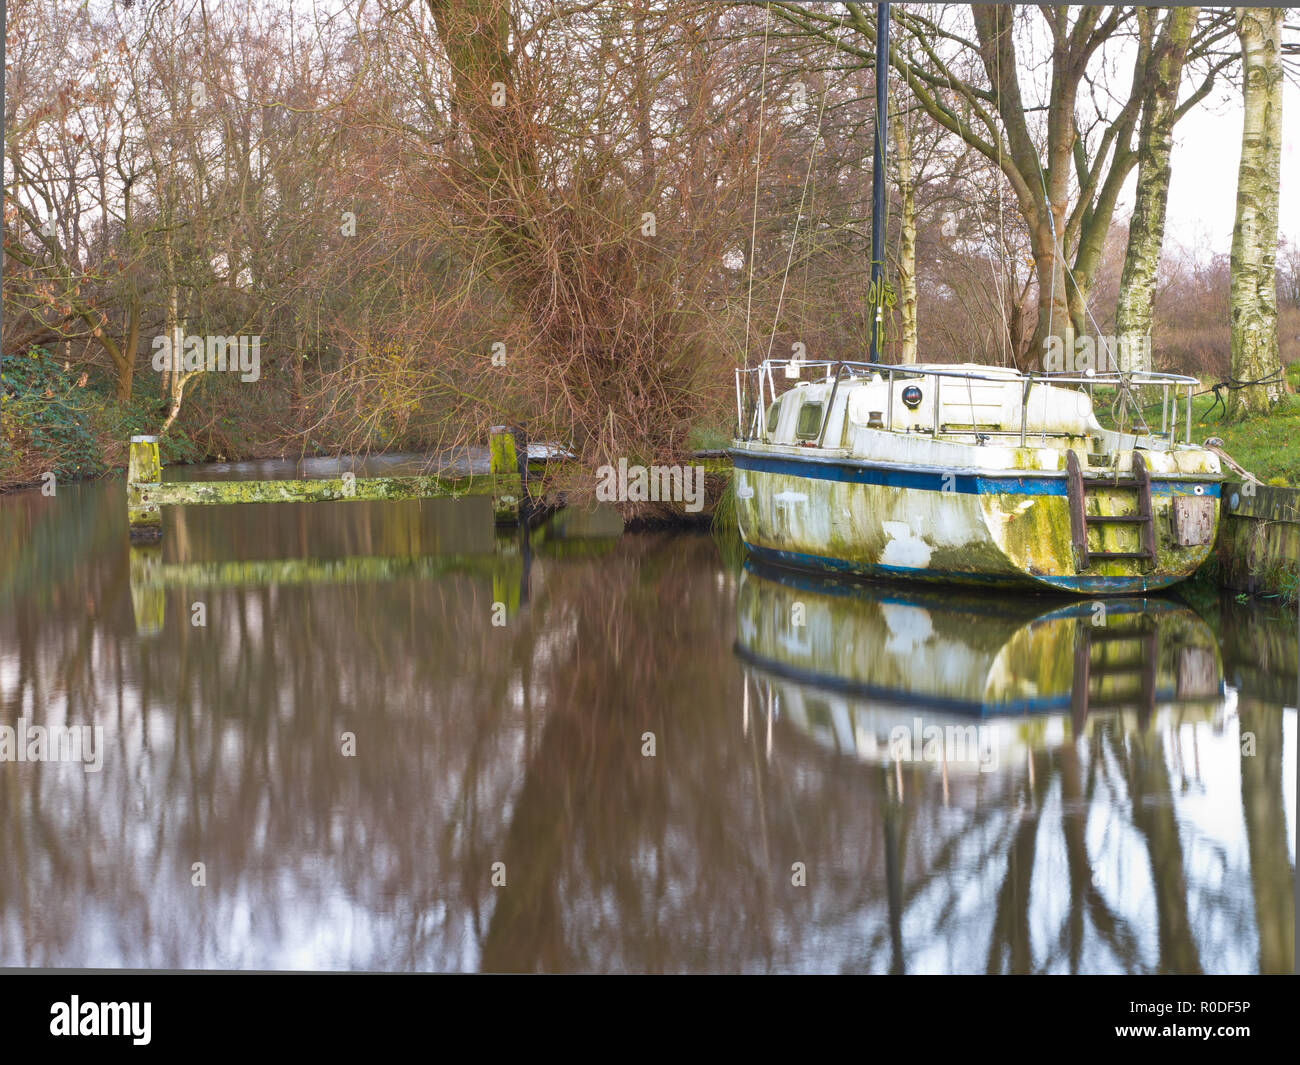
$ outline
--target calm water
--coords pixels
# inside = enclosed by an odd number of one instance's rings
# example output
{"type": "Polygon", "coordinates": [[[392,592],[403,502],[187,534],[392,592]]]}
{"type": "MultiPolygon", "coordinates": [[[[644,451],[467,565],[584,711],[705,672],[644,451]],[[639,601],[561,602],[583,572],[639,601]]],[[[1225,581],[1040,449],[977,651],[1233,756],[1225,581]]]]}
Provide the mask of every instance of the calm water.
{"type": "MultiPolygon", "coordinates": [[[[707,535],[622,535],[602,516],[571,514],[527,539],[493,535],[487,501],[167,509],[161,548],[129,548],[120,481],[0,497],[0,726],[102,725],[99,772],[72,762],[0,761],[0,965],[526,971],[1289,972],[1293,966],[1297,631],[1293,613],[1224,601],[1191,609],[1175,599],[1101,603],[828,584],[725,564],[707,535]]],[[[268,476],[275,464],[202,471],[196,476],[268,476]]]]}

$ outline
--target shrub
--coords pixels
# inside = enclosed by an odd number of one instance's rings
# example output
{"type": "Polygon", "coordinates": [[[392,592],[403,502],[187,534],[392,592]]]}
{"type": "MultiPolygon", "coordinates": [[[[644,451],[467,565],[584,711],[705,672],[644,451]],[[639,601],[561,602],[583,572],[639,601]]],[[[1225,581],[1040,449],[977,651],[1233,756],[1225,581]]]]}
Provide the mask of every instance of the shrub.
{"type": "Polygon", "coordinates": [[[67,371],[47,350],[34,346],[25,354],[5,357],[0,388],[4,396],[3,430],[0,434],[5,462],[0,467],[0,484],[26,483],[49,471],[61,479],[98,475],[105,469],[92,422],[95,405],[92,395],[85,390],[86,374],[67,371]]]}

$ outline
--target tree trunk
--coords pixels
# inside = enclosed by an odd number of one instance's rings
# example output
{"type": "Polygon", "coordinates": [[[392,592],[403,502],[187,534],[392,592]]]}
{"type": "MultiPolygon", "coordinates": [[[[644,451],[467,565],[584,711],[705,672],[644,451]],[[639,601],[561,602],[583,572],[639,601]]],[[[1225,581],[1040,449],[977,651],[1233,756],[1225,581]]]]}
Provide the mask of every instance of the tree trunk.
{"type": "Polygon", "coordinates": [[[1143,118],[1139,136],[1137,185],[1120,284],[1116,316],[1120,368],[1129,373],[1143,369],[1144,354],[1150,351],[1154,294],[1163,241],[1171,166],[1170,158],[1177,103],[1187,51],[1200,9],[1196,7],[1172,8],[1153,61],[1157,74],[1143,102],[1143,118]]]}
{"type": "Polygon", "coordinates": [[[1231,256],[1231,375],[1237,383],[1260,382],[1230,392],[1229,415],[1233,417],[1266,412],[1279,402],[1284,392],[1279,351],[1275,267],[1277,244],[1282,121],[1282,81],[1281,34],[1283,9],[1238,8],[1237,31],[1241,44],[1244,73],[1244,120],[1236,208],[1236,224],[1231,256]]]}
{"type": "Polygon", "coordinates": [[[138,299],[132,299],[128,309],[125,335],[121,352],[122,360],[116,364],[117,373],[116,384],[116,398],[122,402],[129,402],[132,395],[135,357],[138,346],[141,321],[141,307],[138,299]]]}
{"type": "Polygon", "coordinates": [[[916,277],[916,221],[915,184],[912,172],[910,147],[900,110],[896,105],[893,112],[893,131],[895,140],[899,190],[901,201],[900,224],[900,242],[897,265],[898,297],[902,320],[899,362],[913,365],[917,360],[917,315],[918,303],[916,277]]]}
{"type": "MultiPolygon", "coordinates": [[[[1066,360],[1073,359],[1075,334],[1066,291],[1065,264],[1059,248],[1059,238],[1054,241],[1051,225],[1044,212],[1039,212],[1039,221],[1029,230],[1038,288],[1038,317],[1029,355],[1031,364],[1042,366],[1049,349],[1059,342],[1066,360]]],[[[1055,221],[1056,233],[1060,234],[1064,211],[1062,206],[1050,203],[1047,209],[1055,221]]],[[[1073,362],[1067,361],[1065,367],[1071,366],[1073,362]]]]}
{"type": "Polygon", "coordinates": [[[164,376],[164,391],[167,398],[174,402],[178,397],[181,390],[181,381],[183,368],[182,359],[184,340],[184,328],[179,316],[179,288],[173,281],[169,281],[166,314],[166,327],[171,347],[171,362],[164,376]]]}

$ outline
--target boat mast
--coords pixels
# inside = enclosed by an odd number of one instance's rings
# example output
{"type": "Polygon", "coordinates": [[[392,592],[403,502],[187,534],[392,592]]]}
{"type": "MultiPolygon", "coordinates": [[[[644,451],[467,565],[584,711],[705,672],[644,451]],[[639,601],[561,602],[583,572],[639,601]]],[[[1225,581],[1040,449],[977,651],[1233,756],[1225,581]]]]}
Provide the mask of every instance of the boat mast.
{"type": "Polygon", "coordinates": [[[883,327],[884,283],[885,201],[886,131],[888,124],[887,75],[888,61],[889,3],[878,3],[877,8],[877,20],[875,74],[876,82],[875,149],[873,173],[871,293],[873,317],[871,332],[870,361],[875,364],[880,361],[880,340],[883,327]]]}

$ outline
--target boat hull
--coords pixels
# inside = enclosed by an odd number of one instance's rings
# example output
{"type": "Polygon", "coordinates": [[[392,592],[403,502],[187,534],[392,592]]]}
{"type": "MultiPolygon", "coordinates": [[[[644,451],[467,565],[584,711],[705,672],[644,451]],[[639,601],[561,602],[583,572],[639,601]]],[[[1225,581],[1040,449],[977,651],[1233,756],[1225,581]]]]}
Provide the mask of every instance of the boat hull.
{"type": "MultiPolygon", "coordinates": [[[[1001,587],[1023,587],[1085,595],[1138,593],[1163,589],[1191,575],[1210,553],[1219,515],[1219,483],[1156,469],[1150,475],[1156,559],[1095,559],[1081,567],[1073,543],[1066,471],[959,470],[855,460],[851,458],[736,448],[731,452],[735,469],[735,503],[740,534],[752,556],[771,565],[883,578],[1001,587]],[[1207,543],[1179,545],[1171,518],[1174,500],[1184,495],[1207,499],[1213,514],[1207,543]]],[[[1133,551],[1140,547],[1138,526],[1118,523],[1094,527],[1095,551],[1133,551]]],[[[1098,514],[1123,515],[1133,512],[1132,487],[1117,485],[1112,492],[1093,486],[1088,505],[1098,514]]]]}

